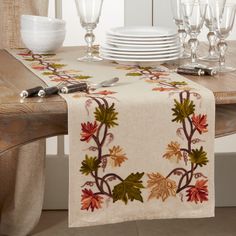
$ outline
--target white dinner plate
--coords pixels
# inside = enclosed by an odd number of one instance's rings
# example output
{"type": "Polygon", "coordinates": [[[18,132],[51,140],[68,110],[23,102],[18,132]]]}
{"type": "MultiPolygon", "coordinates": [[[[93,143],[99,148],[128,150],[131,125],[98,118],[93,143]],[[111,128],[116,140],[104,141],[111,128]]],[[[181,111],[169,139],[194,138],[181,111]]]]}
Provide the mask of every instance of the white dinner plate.
{"type": "Polygon", "coordinates": [[[109,56],[105,56],[107,55],[100,54],[100,57],[104,59],[113,61],[122,62],[160,62],[158,63],[163,62],[176,60],[180,57],[176,56],[178,57],[173,57],[158,59],[152,58],[154,59],[142,59],[136,58],[132,59],[128,58],[116,58],[109,56]]]}
{"type": "Polygon", "coordinates": [[[137,45],[141,45],[139,46],[146,45],[164,45],[172,43],[178,43],[180,39],[174,38],[170,40],[158,41],[137,41],[121,40],[116,40],[107,38],[107,42],[110,43],[120,45],[131,45],[129,44],[137,45]]]}
{"type": "Polygon", "coordinates": [[[163,27],[151,27],[147,26],[141,27],[132,26],[130,27],[121,27],[113,28],[108,31],[108,34],[115,36],[131,37],[137,37],[142,38],[142,37],[146,38],[153,37],[163,37],[176,35],[176,33],[177,33],[175,29],[163,27]]]}
{"type": "Polygon", "coordinates": [[[117,54],[109,53],[102,51],[100,53],[101,55],[115,58],[122,58],[139,59],[159,59],[159,58],[163,59],[171,57],[178,57],[180,54],[180,52],[168,54],[154,55],[131,55],[125,54],[121,55],[117,54]]]}
{"type": "Polygon", "coordinates": [[[146,38],[132,37],[133,38],[127,37],[123,37],[119,36],[111,35],[107,33],[106,37],[109,39],[120,40],[138,41],[143,41],[147,42],[152,41],[158,41],[169,40],[178,38],[178,34],[173,35],[171,36],[155,37],[146,38]]]}
{"type": "Polygon", "coordinates": [[[111,49],[107,49],[102,47],[100,49],[101,52],[111,53],[121,55],[127,54],[128,55],[156,55],[165,54],[174,53],[178,53],[182,50],[179,48],[166,50],[158,51],[139,51],[141,52],[133,51],[119,51],[111,49]]]}
{"type": "Polygon", "coordinates": [[[100,46],[102,47],[100,48],[111,50],[125,52],[152,52],[156,51],[154,52],[165,51],[175,49],[179,49],[182,47],[179,45],[167,46],[163,47],[153,48],[152,47],[148,48],[142,48],[138,47],[134,48],[120,48],[119,46],[119,48],[112,45],[104,44],[100,46]]]}
{"type": "Polygon", "coordinates": [[[127,44],[115,43],[107,42],[107,44],[117,48],[126,49],[134,48],[137,49],[145,49],[150,48],[155,49],[170,47],[175,46],[179,46],[179,43],[176,42],[163,44],[157,45],[143,45],[127,44]]]}

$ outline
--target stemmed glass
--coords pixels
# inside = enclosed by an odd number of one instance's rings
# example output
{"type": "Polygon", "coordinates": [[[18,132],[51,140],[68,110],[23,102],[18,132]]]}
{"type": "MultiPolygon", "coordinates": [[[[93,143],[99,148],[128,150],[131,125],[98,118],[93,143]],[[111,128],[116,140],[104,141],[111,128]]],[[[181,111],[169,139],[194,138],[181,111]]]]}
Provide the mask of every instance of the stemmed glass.
{"type": "Polygon", "coordinates": [[[189,58],[190,56],[191,55],[187,53],[185,47],[185,40],[187,36],[187,33],[185,29],[184,24],[182,12],[181,6],[182,2],[182,0],[171,0],[171,4],[173,17],[174,21],[178,28],[178,32],[181,45],[183,50],[180,56],[180,58],[184,59],[185,58],[189,58]]]}
{"type": "Polygon", "coordinates": [[[218,72],[230,72],[236,70],[235,68],[231,67],[225,65],[225,55],[228,46],[225,40],[229,35],[231,30],[232,30],[235,18],[236,8],[236,4],[226,4],[222,11],[222,7],[218,4],[217,3],[215,7],[213,10],[213,26],[215,30],[216,34],[219,39],[217,46],[220,55],[219,60],[219,67],[215,68],[218,72]]]}
{"type": "Polygon", "coordinates": [[[209,46],[208,55],[200,58],[201,60],[212,61],[217,61],[219,60],[219,56],[216,51],[216,47],[217,39],[216,34],[214,30],[213,23],[213,10],[215,7],[217,3],[223,11],[225,4],[226,0],[205,0],[207,7],[205,17],[205,24],[209,31],[207,35],[208,43],[209,41],[209,46]]]}
{"type": "Polygon", "coordinates": [[[188,33],[190,37],[189,42],[188,42],[191,49],[191,63],[186,65],[191,67],[200,66],[196,61],[197,61],[197,55],[196,53],[199,42],[197,38],[201,30],[204,23],[206,8],[207,5],[205,4],[200,3],[200,1],[188,1],[182,3],[182,11],[184,19],[184,22],[188,33]]]}
{"type": "Polygon", "coordinates": [[[83,61],[90,62],[103,60],[99,57],[94,55],[92,49],[93,44],[95,39],[95,34],[94,36],[93,31],[96,27],[98,23],[100,18],[103,1],[104,0],[75,0],[77,11],[80,18],[80,20],[82,27],[86,29],[85,40],[87,44],[87,54],[81,58],[78,58],[79,61],[83,61]]]}

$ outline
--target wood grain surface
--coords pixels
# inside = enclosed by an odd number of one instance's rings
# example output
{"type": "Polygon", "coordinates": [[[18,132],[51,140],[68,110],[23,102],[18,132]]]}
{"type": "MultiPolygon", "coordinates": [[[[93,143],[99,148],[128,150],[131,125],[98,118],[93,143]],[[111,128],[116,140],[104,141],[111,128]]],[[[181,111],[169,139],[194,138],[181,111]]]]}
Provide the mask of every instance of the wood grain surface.
{"type": "MultiPolygon", "coordinates": [[[[0,130],[1,134],[0,145],[0,154],[5,152],[10,149],[41,138],[49,137],[61,134],[67,134],[67,105],[63,98],[57,95],[47,98],[31,98],[23,100],[18,95],[23,89],[45,84],[24,66],[5,51],[0,49],[0,130]]],[[[219,137],[231,134],[236,133],[236,72],[223,74],[213,77],[196,77],[186,76],[190,79],[213,91],[216,99],[216,137],[219,137]]],[[[230,42],[230,50],[227,58],[231,65],[236,65],[236,42],[230,42]]],[[[207,47],[203,45],[201,53],[206,52],[207,47]]],[[[69,52],[77,49],[70,47],[66,49],[69,52]]]]}

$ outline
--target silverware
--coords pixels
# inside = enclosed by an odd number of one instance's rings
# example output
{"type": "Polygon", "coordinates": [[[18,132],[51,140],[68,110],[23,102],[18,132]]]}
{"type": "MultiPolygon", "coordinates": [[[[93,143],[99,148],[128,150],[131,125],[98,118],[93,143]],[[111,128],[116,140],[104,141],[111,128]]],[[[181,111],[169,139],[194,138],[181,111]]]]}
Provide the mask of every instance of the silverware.
{"type": "Polygon", "coordinates": [[[64,94],[73,93],[73,92],[77,92],[82,91],[80,92],[91,90],[95,90],[102,87],[110,87],[115,86],[113,85],[119,81],[119,79],[120,78],[116,77],[108,80],[106,80],[96,84],[88,83],[82,83],[71,85],[65,86],[61,88],[60,92],[64,94]]]}

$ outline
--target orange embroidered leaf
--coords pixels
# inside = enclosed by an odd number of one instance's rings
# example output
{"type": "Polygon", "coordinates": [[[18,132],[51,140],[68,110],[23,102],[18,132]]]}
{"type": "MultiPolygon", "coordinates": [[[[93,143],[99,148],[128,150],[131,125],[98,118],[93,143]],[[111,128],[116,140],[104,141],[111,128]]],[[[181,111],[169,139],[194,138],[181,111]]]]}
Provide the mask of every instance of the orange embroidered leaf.
{"type": "Polygon", "coordinates": [[[199,202],[208,201],[208,188],[206,184],[207,182],[207,180],[198,180],[195,185],[194,187],[190,187],[187,191],[187,195],[188,199],[187,201],[193,202],[193,201],[197,204],[199,202]]]}
{"type": "Polygon", "coordinates": [[[45,70],[48,68],[44,65],[39,64],[41,63],[32,63],[31,66],[32,69],[39,70],[45,70]]]}
{"type": "Polygon", "coordinates": [[[174,88],[170,88],[160,87],[156,87],[158,88],[153,88],[152,91],[156,91],[161,92],[170,91],[177,90],[174,88]]]}
{"type": "Polygon", "coordinates": [[[94,209],[98,209],[102,208],[101,204],[103,203],[103,197],[99,196],[100,195],[96,195],[91,191],[93,190],[87,189],[86,188],[82,190],[83,194],[80,196],[82,197],[81,202],[81,206],[82,204],[81,210],[87,210],[91,209],[92,213],[94,210],[94,209]]]}
{"type": "Polygon", "coordinates": [[[176,194],[177,186],[175,181],[165,178],[165,177],[158,173],[153,173],[151,174],[147,174],[149,179],[147,182],[148,183],[147,188],[151,188],[151,192],[148,199],[157,198],[157,199],[161,198],[163,202],[169,197],[172,196],[174,196],[175,198],[176,194]]]}
{"type": "Polygon", "coordinates": [[[127,158],[125,153],[124,153],[122,148],[119,146],[115,146],[111,149],[109,149],[110,155],[111,159],[110,157],[110,162],[113,167],[120,167],[123,162],[126,162],[124,161],[129,159],[127,158]]]}
{"type": "Polygon", "coordinates": [[[163,156],[163,157],[169,160],[173,160],[176,159],[177,164],[182,158],[182,153],[180,149],[180,144],[177,142],[170,141],[172,142],[169,144],[168,145],[166,153],[163,156]]]}

